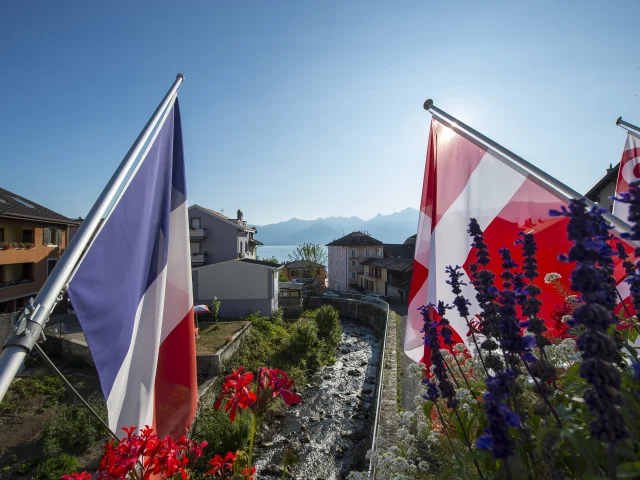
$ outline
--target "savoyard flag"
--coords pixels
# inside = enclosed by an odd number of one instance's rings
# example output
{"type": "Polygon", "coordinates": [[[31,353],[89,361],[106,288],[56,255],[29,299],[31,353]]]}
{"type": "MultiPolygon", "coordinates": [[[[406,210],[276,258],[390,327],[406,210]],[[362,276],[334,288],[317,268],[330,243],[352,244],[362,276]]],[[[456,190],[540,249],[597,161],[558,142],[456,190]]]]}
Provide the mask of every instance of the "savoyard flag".
{"type": "Polygon", "coordinates": [[[178,437],[186,433],[193,419],[197,402],[196,356],[190,264],[186,183],[179,105],[177,101],[169,106],[132,178],[97,234],[70,285],[69,295],[80,322],[96,366],[107,405],[110,428],[121,436],[122,427],[151,425],[161,437],[168,435],[178,437]]]}

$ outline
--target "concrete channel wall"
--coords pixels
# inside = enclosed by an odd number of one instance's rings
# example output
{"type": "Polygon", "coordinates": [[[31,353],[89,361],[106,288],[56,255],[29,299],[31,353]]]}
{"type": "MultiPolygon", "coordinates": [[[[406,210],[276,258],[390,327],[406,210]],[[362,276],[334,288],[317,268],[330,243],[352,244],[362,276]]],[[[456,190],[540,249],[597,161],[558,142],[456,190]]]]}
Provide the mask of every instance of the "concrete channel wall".
{"type": "MultiPolygon", "coordinates": [[[[388,303],[381,301],[359,300],[363,296],[353,295],[345,295],[346,298],[326,297],[310,297],[308,308],[313,309],[326,305],[332,305],[342,316],[360,321],[373,327],[382,336],[382,344],[376,377],[375,410],[372,414],[375,420],[371,430],[371,450],[375,450],[378,438],[394,440],[397,434],[397,398],[396,331],[395,314],[389,310],[388,303]]],[[[375,472],[370,464],[369,471],[370,478],[375,478],[375,472]]]]}

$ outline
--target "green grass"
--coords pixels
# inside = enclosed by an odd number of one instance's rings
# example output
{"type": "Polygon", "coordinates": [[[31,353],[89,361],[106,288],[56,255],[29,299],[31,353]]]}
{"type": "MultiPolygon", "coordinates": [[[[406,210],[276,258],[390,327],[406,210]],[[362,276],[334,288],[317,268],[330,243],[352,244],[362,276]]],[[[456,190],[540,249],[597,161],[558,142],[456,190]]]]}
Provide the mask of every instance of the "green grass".
{"type": "Polygon", "coordinates": [[[196,339],[196,348],[197,354],[213,354],[220,350],[227,342],[227,337],[231,337],[243,328],[245,322],[238,322],[228,323],[224,322],[208,326],[200,330],[199,338],[196,339]]]}

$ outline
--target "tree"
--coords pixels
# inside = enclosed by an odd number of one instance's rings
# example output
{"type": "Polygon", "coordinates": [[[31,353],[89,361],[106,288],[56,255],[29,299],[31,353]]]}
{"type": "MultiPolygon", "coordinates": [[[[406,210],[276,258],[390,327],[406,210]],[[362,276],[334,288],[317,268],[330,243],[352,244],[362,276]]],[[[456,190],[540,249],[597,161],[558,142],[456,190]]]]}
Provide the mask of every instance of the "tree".
{"type": "Polygon", "coordinates": [[[289,256],[291,262],[300,262],[302,266],[304,290],[305,296],[305,303],[304,308],[306,309],[308,304],[312,289],[316,286],[319,281],[324,280],[323,277],[325,274],[325,266],[327,262],[327,255],[323,247],[319,244],[305,243],[297,246],[295,251],[289,256]]]}
{"type": "MultiPolygon", "coordinates": [[[[267,262],[275,264],[282,265],[281,264],[277,259],[276,257],[267,257],[269,258],[265,258],[261,259],[261,261],[267,262]]],[[[281,269],[279,272],[279,281],[281,282],[285,282],[290,281],[281,269]]]]}

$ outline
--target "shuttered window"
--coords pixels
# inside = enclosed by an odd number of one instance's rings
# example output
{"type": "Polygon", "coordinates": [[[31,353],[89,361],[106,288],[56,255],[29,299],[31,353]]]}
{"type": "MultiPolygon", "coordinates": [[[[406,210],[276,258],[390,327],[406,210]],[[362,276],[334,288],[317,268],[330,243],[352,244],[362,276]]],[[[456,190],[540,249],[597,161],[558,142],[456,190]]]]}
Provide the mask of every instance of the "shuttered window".
{"type": "Polygon", "coordinates": [[[60,229],[50,228],[43,228],[43,245],[61,245],[62,241],[62,232],[60,229]]]}

